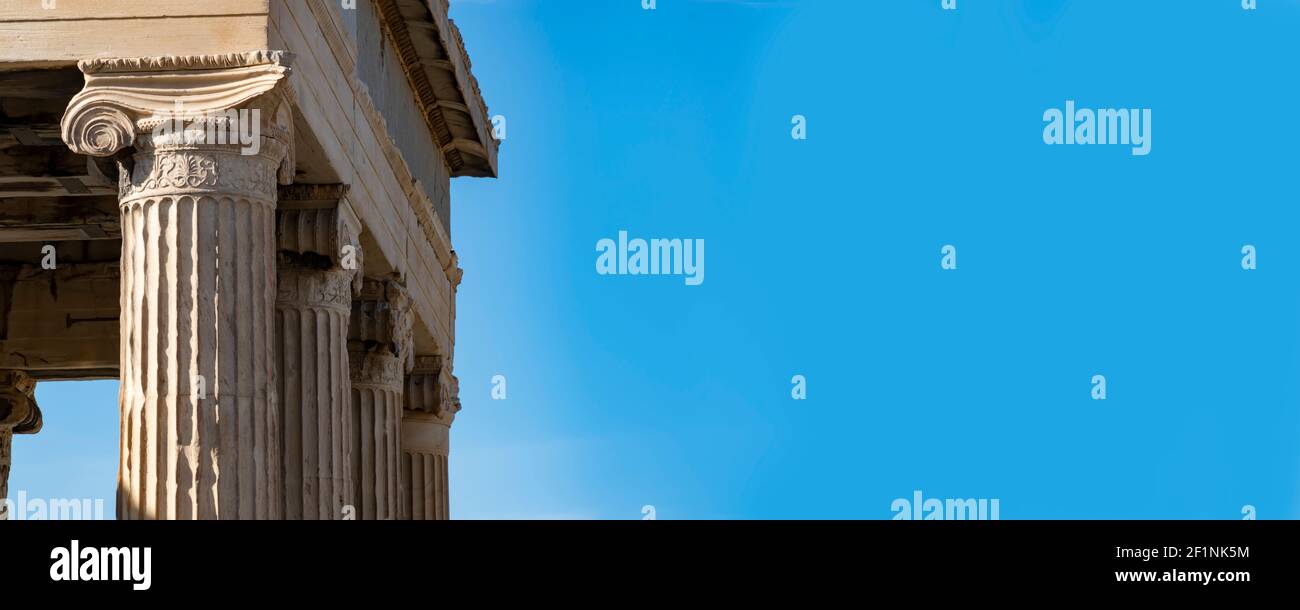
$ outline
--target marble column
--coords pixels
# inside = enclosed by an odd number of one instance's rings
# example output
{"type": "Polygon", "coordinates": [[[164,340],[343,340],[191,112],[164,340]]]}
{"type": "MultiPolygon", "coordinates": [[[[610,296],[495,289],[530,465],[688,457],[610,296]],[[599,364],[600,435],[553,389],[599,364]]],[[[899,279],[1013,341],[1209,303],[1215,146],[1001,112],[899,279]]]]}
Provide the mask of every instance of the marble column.
{"type": "Polygon", "coordinates": [[[282,82],[289,74],[288,54],[268,50],[224,55],[85,60],[78,64],[86,78],[85,88],[72,99],[62,122],[63,139],[75,153],[118,159],[122,234],[120,401],[122,427],[117,510],[120,519],[273,519],[282,517],[281,458],[273,342],[275,295],[275,214],[277,186],[293,180],[292,113],[282,82]]]}
{"type": "Polygon", "coordinates": [[[8,519],[3,502],[8,496],[8,478],[12,463],[11,443],[14,434],[34,434],[40,431],[42,424],[41,412],[34,399],[35,380],[22,371],[2,370],[0,374],[0,520],[8,519]]]}
{"type": "Polygon", "coordinates": [[[344,511],[352,475],[347,453],[351,389],[347,351],[348,327],[353,295],[360,286],[359,223],[345,199],[346,187],[339,185],[296,185],[280,188],[277,231],[278,267],[278,293],[275,309],[275,354],[282,440],[284,499],[283,517],[287,519],[339,519],[347,517],[344,511]]]}
{"type": "Polygon", "coordinates": [[[450,518],[448,473],[449,429],[460,406],[458,395],[458,383],[443,358],[436,356],[416,356],[413,371],[407,376],[402,421],[402,478],[404,493],[403,500],[406,517],[413,520],[444,520],[450,518]]]}
{"type": "Polygon", "coordinates": [[[12,439],[13,433],[11,427],[4,426],[0,428],[0,520],[5,520],[9,518],[7,506],[3,503],[8,497],[8,480],[12,462],[12,439]]]}
{"type": "Polygon", "coordinates": [[[407,293],[403,286],[392,279],[367,279],[352,307],[349,338],[349,363],[351,382],[350,442],[349,447],[352,470],[352,503],[359,519],[398,519],[404,517],[400,468],[404,376],[413,363],[412,348],[412,322],[407,293]]]}

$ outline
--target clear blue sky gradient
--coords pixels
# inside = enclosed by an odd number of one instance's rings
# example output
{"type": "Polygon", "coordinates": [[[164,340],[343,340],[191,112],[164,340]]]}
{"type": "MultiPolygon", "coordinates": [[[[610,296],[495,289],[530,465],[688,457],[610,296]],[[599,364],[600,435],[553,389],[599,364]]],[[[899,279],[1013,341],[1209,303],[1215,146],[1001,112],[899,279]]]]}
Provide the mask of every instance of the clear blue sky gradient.
{"type": "MultiPolygon", "coordinates": [[[[661,518],[890,518],[895,497],[998,498],[1002,518],[1240,518],[1242,505],[1255,505],[1259,518],[1300,518],[1300,226],[1295,165],[1300,85],[1290,67],[1300,52],[1300,1],[1264,0],[1250,13],[1235,0],[959,0],[958,11],[942,12],[938,0],[661,0],[648,12],[635,0],[455,0],[452,7],[491,112],[507,118],[498,180],[461,179],[453,184],[453,235],[466,275],[459,292],[456,365],[464,407],[452,431],[452,510],[456,518],[640,518],[646,504],[661,518]],[[680,277],[598,276],[595,243],[623,229],[636,237],[703,238],[707,245],[705,284],[687,287],[680,277]],[[1145,158],[1119,146],[1045,146],[1042,113],[1070,99],[1082,107],[1152,108],[1153,146],[1145,158]],[[958,247],[958,270],[940,270],[942,245],[958,247]],[[791,400],[791,375],[807,376],[808,400],[791,400]],[[1241,270],[1242,245],[1258,247],[1258,270],[1241,270]],[[1090,399],[1092,375],[1107,376],[1107,401],[1090,399]],[[794,114],[808,117],[808,140],[789,137],[794,114]],[[491,379],[507,376],[507,400],[491,400],[491,379]]],[[[41,435],[17,438],[11,488],[47,496],[112,498],[117,458],[116,383],[42,384],[37,390],[47,421],[41,435]]]]}

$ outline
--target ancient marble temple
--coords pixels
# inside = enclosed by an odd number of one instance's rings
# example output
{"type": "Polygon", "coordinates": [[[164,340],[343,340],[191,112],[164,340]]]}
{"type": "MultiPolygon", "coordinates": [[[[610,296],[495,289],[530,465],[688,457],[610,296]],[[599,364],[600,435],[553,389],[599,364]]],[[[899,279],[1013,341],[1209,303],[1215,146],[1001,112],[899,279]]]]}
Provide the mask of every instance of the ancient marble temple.
{"type": "Polygon", "coordinates": [[[120,448],[116,508],[119,519],[448,519],[448,433],[460,405],[454,363],[456,295],[461,276],[449,229],[449,179],[496,176],[497,141],[459,32],[448,16],[447,0],[5,0],[0,3],[0,495],[9,476],[12,434],[39,434],[43,421],[32,391],[43,380],[119,378],[120,428],[120,448]]]}

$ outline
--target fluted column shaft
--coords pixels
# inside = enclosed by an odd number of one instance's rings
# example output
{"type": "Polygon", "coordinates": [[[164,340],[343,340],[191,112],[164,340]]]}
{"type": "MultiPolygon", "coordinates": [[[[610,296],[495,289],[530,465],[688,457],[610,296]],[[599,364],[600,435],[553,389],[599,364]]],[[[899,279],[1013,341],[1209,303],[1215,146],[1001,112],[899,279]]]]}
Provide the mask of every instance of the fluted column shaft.
{"type": "MultiPolygon", "coordinates": [[[[12,428],[8,427],[0,427],[0,503],[8,497],[8,479],[12,462],[11,454],[12,448],[12,428]]],[[[0,514],[0,519],[6,519],[8,514],[0,514]]],[[[0,504],[0,511],[3,511],[3,504],[0,504]]]]}
{"type": "Polygon", "coordinates": [[[272,352],[273,305],[275,292],[274,249],[275,168],[280,159],[264,155],[247,156],[217,147],[192,150],[153,146],[146,137],[135,157],[135,168],[121,200],[123,237],[121,386],[123,434],[117,514],[124,519],[278,518],[278,428],[272,352]],[[245,190],[223,185],[224,172],[247,180],[245,190]],[[186,188],[195,181],[217,187],[211,191],[186,188]],[[149,188],[161,182],[172,188],[149,188]]]}
{"type": "Polygon", "coordinates": [[[395,281],[366,279],[360,295],[353,303],[349,337],[349,363],[352,387],[350,445],[353,485],[351,497],[360,519],[400,519],[405,515],[400,466],[404,374],[410,367],[411,321],[405,289],[395,281]]]}
{"type": "Polygon", "coordinates": [[[402,390],[400,360],[392,355],[355,350],[349,353],[353,369],[351,399],[352,406],[350,431],[352,435],[351,449],[352,477],[355,488],[357,516],[361,519],[399,519],[401,492],[398,461],[401,430],[401,402],[402,390]]]}
{"type": "Polygon", "coordinates": [[[284,519],[336,519],[341,517],[350,475],[346,453],[347,426],[351,392],[347,348],[347,322],[350,312],[350,273],[339,271],[309,271],[281,266],[279,271],[280,295],[276,305],[275,338],[281,417],[285,496],[284,501],[284,519]],[[330,300],[313,301],[311,296],[323,296],[330,300]],[[342,296],[341,304],[332,297],[342,296]]]}
{"type": "Polygon", "coordinates": [[[448,474],[449,436],[449,426],[431,415],[407,411],[402,419],[402,438],[403,442],[402,473],[406,492],[407,518],[414,520],[444,520],[450,517],[448,474]]]}
{"type": "Polygon", "coordinates": [[[459,408],[458,391],[456,380],[445,360],[437,356],[416,356],[412,372],[407,376],[402,423],[402,463],[403,501],[406,518],[414,520],[444,520],[450,518],[448,466],[449,446],[449,429],[459,408]]]}
{"type": "Polygon", "coordinates": [[[286,519],[344,519],[352,473],[349,449],[352,387],[348,365],[347,343],[356,263],[343,257],[344,246],[355,250],[355,231],[344,201],[327,208],[313,207],[309,200],[322,196],[337,201],[343,196],[344,188],[301,185],[282,189],[277,234],[279,258],[275,329],[275,347],[282,430],[284,513],[286,519]]]}

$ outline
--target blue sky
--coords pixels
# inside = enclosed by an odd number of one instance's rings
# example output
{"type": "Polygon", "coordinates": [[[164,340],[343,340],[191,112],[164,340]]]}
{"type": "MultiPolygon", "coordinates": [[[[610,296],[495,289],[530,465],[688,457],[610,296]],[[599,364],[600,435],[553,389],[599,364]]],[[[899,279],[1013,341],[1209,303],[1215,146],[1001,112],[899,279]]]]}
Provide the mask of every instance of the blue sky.
{"type": "MultiPolygon", "coordinates": [[[[507,118],[498,180],[459,179],[453,186],[452,234],[466,276],[459,292],[456,367],[464,407],[452,431],[452,510],[456,518],[639,518],[649,504],[659,518],[891,518],[894,498],[997,498],[1002,518],[1240,518],[1243,505],[1255,505],[1259,518],[1300,518],[1300,224],[1293,165],[1300,85],[1285,68],[1300,50],[1300,2],[1260,0],[1257,11],[1242,11],[1239,0],[959,0],[957,11],[942,11],[939,0],[661,1],[649,12],[636,0],[457,0],[452,7],[491,112],[507,118]],[[597,275],[595,243],[624,231],[641,238],[700,238],[707,243],[705,283],[687,287],[679,277],[597,275]],[[1151,154],[1134,157],[1125,146],[1046,146],[1042,114],[1070,100],[1081,107],[1150,108],[1153,116],[1151,154]],[[940,269],[940,247],[958,248],[958,269],[940,269]],[[791,116],[807,117],[807,140],[791,139],[791,116]],[[1258,269],[1240,267],[1244,244],[1257,247],[1258,269]],[[807,378],[807,400],[792,400],[790,379],[807,378]],[[1095,374],[1107,377],[1107,400],[1091,399],[1095,374]],[[492,400],[492,378],[506,376],[507,399],[492,400]]],[[[40,385],[47,426],[39,436],[16,438],[12,487],[40,496],[111,496],[117,456],[116,383],[40,385]]]]}

